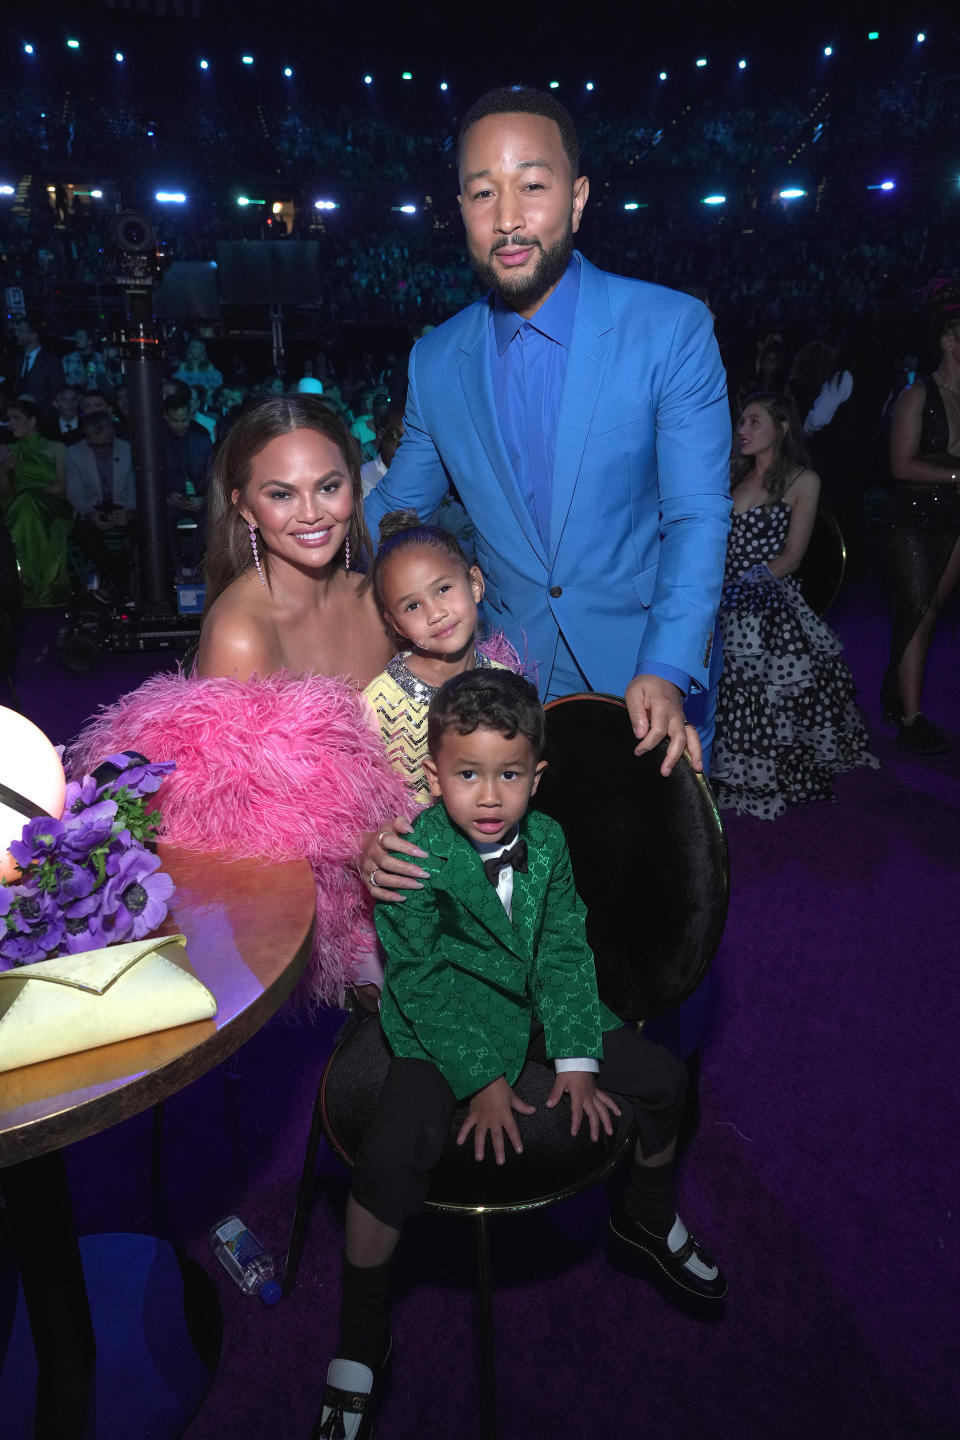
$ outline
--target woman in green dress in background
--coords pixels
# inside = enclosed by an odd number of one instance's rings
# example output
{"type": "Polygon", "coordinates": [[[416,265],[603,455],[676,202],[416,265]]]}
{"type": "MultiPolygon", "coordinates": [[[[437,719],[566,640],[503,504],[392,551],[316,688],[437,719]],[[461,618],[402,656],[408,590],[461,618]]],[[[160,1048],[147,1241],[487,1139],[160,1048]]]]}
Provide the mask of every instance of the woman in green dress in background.
{"type": "Polygon", "coordinates": [[[0,447],[0,502],[19,560],[26,608],[52,607],[67,601],[70,591],[67,563],[67,542],[72,526],[72,511],[64,495],[65,445],[45,438],[38,431],[39,407],[25,397],[8,406],[7,424],[14,440],[10,447],[0,447]]]}

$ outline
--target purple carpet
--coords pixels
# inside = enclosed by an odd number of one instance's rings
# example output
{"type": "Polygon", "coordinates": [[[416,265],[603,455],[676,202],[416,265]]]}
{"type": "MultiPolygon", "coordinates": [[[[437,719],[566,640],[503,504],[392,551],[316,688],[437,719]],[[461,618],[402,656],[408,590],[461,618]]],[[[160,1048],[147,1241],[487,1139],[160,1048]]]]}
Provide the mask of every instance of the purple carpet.
{"type": "MultiPolygon", "coordinates": [[[[957,1213],[960,1205],[956,1065],[960,991],[954,978],[960,905],[960,732],[952,754],[925,761],[901,756],[880,724],[877,696],[887,633],[875,582],[849,588],[831,617],[843,636],[883,769],[840,778],[836,803],[805,806],[772,823],[732,816],[728,821],[733,885],[729,923],[716,966],[716,1012],[704,1053],[703,1128],[681,1171],[682,1212],[720,1257],[731,1284],[723,1315],[705,1322],[675,1308],[642,1274],[615,1261],[604,1244],[606,1197],[602,1189],[546,1211],[492,1226],[499,1407],[503,1440],[579,1440],[629,1434],[735,1440],[943,1440],[960,1435],[957,1213]]],[[[313,1028],[275,1021],[230,1062],[165,1105],[164,1200],[170,1230],[215,1278],[226,1322],[221,1365],[188,1440],[280,1435],[306,1440],[335,1340],[345,1175],[324,1150],[318,1171],[316,1201],[296,1291],[273,1310],[241,1296],[207,1251],[208,1226],[235,1209],[283,1261],[314,1088],[341,1018],[330,1014],[313,1028]]],[[[385,1440],[479,1436],[472,1232],[467,1223],[428,1215],[410,1227],[398,1267],[394,1359],[378,1433],[385,1440]]],[[[150,1118],[144,1115],[72,1148],[67,1158],[80,1233],[159,1228],[150,1182],[150,1118]]],[[[90,711],[157,668],[158,656],[116,657],[89,678],[60,672],[50,650],[56,617],[32,616],[18,682],[23,709],[56,740],[67,740],[90,711]]],[[[927,712],[941,724],[960,713],[957,653],[944,626],[931,656],[927,712]]]]}

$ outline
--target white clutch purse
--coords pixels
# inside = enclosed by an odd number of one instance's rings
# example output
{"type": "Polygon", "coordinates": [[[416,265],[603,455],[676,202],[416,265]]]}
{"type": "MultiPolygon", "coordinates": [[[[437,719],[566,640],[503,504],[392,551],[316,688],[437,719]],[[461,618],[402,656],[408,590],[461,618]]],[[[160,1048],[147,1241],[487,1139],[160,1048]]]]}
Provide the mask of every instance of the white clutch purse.
{"type": "Polygon", "coordinates": [[[218,1008],[215,997],[186,966],[185,936],[173,935],[106,947],[0,972],[0,1072],[214,1016],[218,1008]]]}

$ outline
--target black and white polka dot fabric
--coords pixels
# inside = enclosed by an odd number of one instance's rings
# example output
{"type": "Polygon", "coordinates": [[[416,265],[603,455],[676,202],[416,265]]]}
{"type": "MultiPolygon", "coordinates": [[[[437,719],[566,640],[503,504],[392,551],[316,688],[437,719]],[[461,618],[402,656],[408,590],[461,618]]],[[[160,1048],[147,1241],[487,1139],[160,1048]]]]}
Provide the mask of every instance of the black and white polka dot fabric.
{"type": "Polygon", "coordinates": [[[791,508],[780,500],[733,515],[720,617],[725,665],[718,694],[717,724],[710,778],[720,806],[772,820],[790,805],[832,797],[832,776],[860,765],[878,766],[869,752],[866,729],[855,702],[855,689],[849,669],[840,657],[840,638],[809,608],[792,576],[778,581],[763,567],[784,548],[791,508]]]}

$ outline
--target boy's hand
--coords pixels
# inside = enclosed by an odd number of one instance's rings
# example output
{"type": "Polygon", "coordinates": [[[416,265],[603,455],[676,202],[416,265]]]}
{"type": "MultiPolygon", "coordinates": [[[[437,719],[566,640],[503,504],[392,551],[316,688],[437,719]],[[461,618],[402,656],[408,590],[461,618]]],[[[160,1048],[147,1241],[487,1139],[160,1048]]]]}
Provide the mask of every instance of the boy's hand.
{"type": "Polygon", "coordinates": [[[583,1116],[588,1120],[591,1140],[597,1141],[601,1124],[607,1136],[613,1135],[610,1113],[620,1117],[621,1111],[612,1098],[597,1087],[594,1072],[571,1070],[558,1073],[546,1104],[548,1108],[554,1108],[565,1092],[569,1094],[571,1102],[571,1135],[577,1136],[583,1116]]]}
{"type": "Polygon", "coordinates": [[[497,1165],[505,1164],[504,1132],[508,1136],[516,1153],[521,1155],[523,1148],[513,1113],[535,1114],[535,1107],[522,1102],[502,1076],[477,1092],[471,1099],[468,1115],[457,1137],[457,1144],[462,1146],[473,1129],[475,1158],[480,1162],[484,1157],[486,1138],[489,1133],[497,1165]]]}

